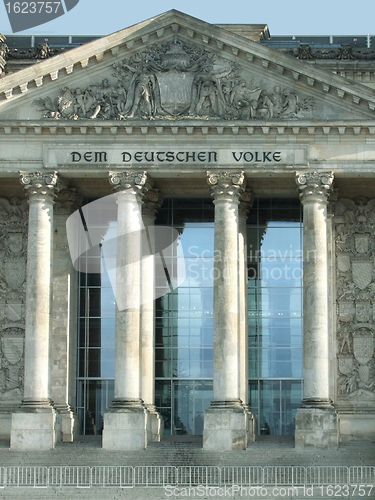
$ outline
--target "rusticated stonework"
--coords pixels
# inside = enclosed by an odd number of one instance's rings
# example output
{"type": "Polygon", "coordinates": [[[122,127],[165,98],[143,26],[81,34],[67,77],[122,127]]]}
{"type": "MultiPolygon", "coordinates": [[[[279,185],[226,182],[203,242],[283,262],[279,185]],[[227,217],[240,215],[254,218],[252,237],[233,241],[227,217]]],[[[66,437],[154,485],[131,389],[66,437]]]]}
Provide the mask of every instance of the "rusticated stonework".
{"type": "Polygon", "coordinates": [[[23,391],[24,371],[24,338],[25,304],[26,256],[27,250],[28,202],[15,197],[10,199],[0,198],[0,398],[4,403],[21,400],[23,391]]]}
{"type": "Polygon", "coordinates": [[[176,39],[167,43],[152,45],[148,51],[138,53],[113,65],[112,70],[113,84],[106,78],[85,88],[72,88],[64,87],[55,101],[49,97],[40,99],[35,102],[45,118],[64,119],[83,119],[128,120],[134,118],[222,118],[243,120],[273,118],[313,118],[314,100],[310,97],[303,97],[290,88],[283,88],[267,81],[253,78],[238,65],[192,44],[176,39]]]}
{"type": "Polygon", "coordinates": [[[337,335],[338,399],[343,402],[348,400],[354,403],[360,401],[362,405],[375,404],[375,361],[374,357],[375,311],[375,199],[369,200],[362,197],[355,200],[345,199],[339,199],[336,205],[334,222],[336,226],[336,281],[338,316],[337,335]]]}

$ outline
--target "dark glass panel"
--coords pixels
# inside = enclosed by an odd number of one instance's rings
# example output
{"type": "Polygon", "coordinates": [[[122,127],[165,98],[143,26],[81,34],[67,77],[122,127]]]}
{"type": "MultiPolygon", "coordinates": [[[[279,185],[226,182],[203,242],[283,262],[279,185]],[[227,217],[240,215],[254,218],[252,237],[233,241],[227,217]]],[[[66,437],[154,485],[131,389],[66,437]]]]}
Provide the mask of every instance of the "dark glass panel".
{"type": "Polygon", "coordinates": [[[102,324],[101,318],[86,318],[87,343],[87,347],[101,347],[101,322],[102,324]]]}
{"type": "Polygon", "coordinates": [[[101,285],[101,274],[91,273],[90,273],[86,275],[87,277],[87,286],[96,286],[100,287],[101,285]]]}
{"type": "Polygon", "coordinates": [[[95,377],[100,378],[102,377],[101,368],[101,349],[86,349],[87,357],[86,361],[87,365],[87,369],[86,376],[89,377],[95,377]]]}

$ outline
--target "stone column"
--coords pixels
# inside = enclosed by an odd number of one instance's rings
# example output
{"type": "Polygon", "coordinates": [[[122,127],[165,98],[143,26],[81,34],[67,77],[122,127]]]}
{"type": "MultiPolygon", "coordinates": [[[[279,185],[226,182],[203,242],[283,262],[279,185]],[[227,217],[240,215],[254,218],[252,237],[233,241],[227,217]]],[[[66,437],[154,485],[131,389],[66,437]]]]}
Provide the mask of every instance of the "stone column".
{"type": "Polygon", "coordinates": [[[304,349],[303,361],[304,381],[304,395],[301,408],[297,410],[296,420],[295,443],[297,448],[313,447],[322,448],[338,445],[338,436],[337,415],[330,397],[329,384],[329,325],[328,302],[328,265],[327,232],[327,205],[334,178],[331,172],[296,173],[296,180],[303,208],[303,259],[304,272],[303,295],[303,327],[304,349]]]}
{"type": "Polygon", "coordinates": [[[11,439],[10,441],[11,449],[20,451],[33,450],[46,450],[54,448],[57,439],[60,431],[56,423],[56,414],[50,398],[50,360],[49,356],[50,344],[51,300],[51,266],[53,214],[53,200],[58,190],[58,178],[56,172],[50,173],[42,172],[28,173],[24,172],[19,174],[21,182],[24,186],[29,198],[29,218],[28,241],[26,295],[25,361],[24,396],[20,410],[12,415],[11,439]]]}
{"type": "Polygon", "coordinates": [[[115,378],[114,399],[111,406],[104,415],[103,448],[111,450],[126,450],[145,449],[147,445],[147,427],[148,413],[141,399],[140,372],[140,321],[141,299],[141,233],[143,226],[141,207],[147,177],[145,172],[118,172],[109,174],[109,179],[116,192],[118,208],[117,235],[116,306],[115,365],[115,378]]]}
{"type": "Polygon", "coordinates": [[[53,295],[52,314],[51,349],[53,360],[51,375],[51,395],[54,402],[54,408],[58,411],[61,422],[61,436],[63,442],[72,442],[78,431],[78,417],[71,408],[75,406],[76,390],[76,371],[78,296],[78,273],[74,270],[68,246],[66,224],[68,217],[81,206],[82,198],[74,189],[64,189],[59,194],[54,207],[54,231],[52,291],[53,295]]]}
{"type": "Polygon", "coordinates": [[[238,231],[239,220],[238,213],[239,199],[245,187],[245,182],[243,172],[207,172],[207,178],[214,201],[215,209],[215,222],[214,245],[215,250],[214,301],[214,363],[213,400],[205,415],[203,439],[203,446],[205,450],[220,450],[245,449],[247,445],[247,413],[240,398],[239,381],[240,354],[239,335],[239,292],[238,231]]]}
{"type": "Polygon", "coordinates": [[[255,421],[249,405],[248,362],[248,312],[247,283],[248,279],[247,272],[247,220],[248,212],[253,203],[252,191],[248,187],[241,196],[238,210],[239,218],[239,255],[238,259],[239,263],[239,345],[240,352],[239,377],[239,394],[248,415],[248,442],[255,442],[255,421]]]}
{"type": "Polygon", "coordinates": [[[149,424],[149,440],[156,442],[160,441],[164,430],[163,421],[155,406],[155,267],[153,246],[153,231],[156,214],[163,201],[161,193],[156,189],[148,189],[143,201],[142,212],[144,225],[146,229],[147,233],[147,241],[151,248],[149,248],[150,254],[143,257],[141,264],[141,294],[142,294],[140,335],[141,335],[141,396],[150,415],[149,424]],[[147,231],[149,227],[152,231],[147,231]]]}

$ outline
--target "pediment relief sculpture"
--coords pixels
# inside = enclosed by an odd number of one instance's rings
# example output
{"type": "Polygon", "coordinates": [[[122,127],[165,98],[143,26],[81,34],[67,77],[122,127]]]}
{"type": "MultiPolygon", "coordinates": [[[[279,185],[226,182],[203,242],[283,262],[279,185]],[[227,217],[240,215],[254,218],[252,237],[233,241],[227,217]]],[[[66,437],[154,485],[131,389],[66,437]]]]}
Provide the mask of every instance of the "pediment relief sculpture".
{"type": "Polygon", "coordinates": [[[148,51],[137,53],[112,65],[112,79],[106,78],[85,88],[74,88],[64,87],[56,99],[47,97],[34,101],[45,118],[77,120],[81,119],[130,120],[134,118],[154,119],[159,118],[175,119],[182,118],[212,118],[250,120],[273,118],[313,118],[314,100],[310,97],[301,96],[291,88],[284,88],[274,83],[252,77],[238,65],[204,49],[175,39],[167,43],[152,45],[148,51]]]}

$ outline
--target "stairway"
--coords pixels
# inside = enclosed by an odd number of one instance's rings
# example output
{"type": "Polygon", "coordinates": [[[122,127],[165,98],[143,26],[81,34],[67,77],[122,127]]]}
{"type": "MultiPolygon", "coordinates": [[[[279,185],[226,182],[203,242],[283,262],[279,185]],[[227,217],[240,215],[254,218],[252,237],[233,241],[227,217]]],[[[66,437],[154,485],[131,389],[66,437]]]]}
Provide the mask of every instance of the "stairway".
{"type": "MultiPolygon", "coordinates": [[[[263,494],[257,495],[251,494],[252,498],[270,500],[276,498],[272,483],[279,486],[290,484],[284,479],[294,465],[293,473],[312,466],[342,466],[340,470],[355,466],[372,466],[370,475],[366,476],[365,483],[374,483],[375,473],[375,442],[354,442],[342,444],[337,450],[295,450],[293,439],[263,436],[242,451],[216,452],[205,452],[202,448],[202,436],[167,436],[159,443],[150,443],[146,450],[129,452],[112,451],[101,450],[101,439],[97,436],[82,436],[74,443],[59,444],[55,449],[47,452],[32,452],[22,453],[9,450],[9,443],[0,441],[0,484],[2,474],[5,470],[16,477],[20,470],[29,479],[35,472],[34,467],[42,467],[42,477],[46,468],[56,467],[75,478],[77,467],[81,467],[83,478],[86,470],[96,474],[105,468],[118,471],[120,467],[125,468],[130,477],[137,478],[131,487],[123,488],[99,482],[85,483],[85,478],[74,487],[50,482],[48,486],[43,488],[43,480],[35,482],[38,487],[23,487],[7,486],[0,490],[0,499],[33,500],[69,498],[69,500],[107,500],[111,499],[154,500],[165,498],[179,498],[183,494],[182,489],[194,484],[191,497],[197,485],[212,485],[231,488],[240,484],[261,484],[263,494]],[[268,478],[265,484],[246,479],[243,483],[236,478],[249,478],[249,469],[254,468],[254,479],[258,470],[263,471],[263,478],[268,478]],[[161,486],[155,487],[153,480],[160,472],[159,466],[170,467],[163,470],[164,485],[173,484],[173,488],[166,490],[161,486]],[[177,497],[172,493],[177,486],[177,497]],[[277,473],[275,468],[266,466],[278,466],[277,473]],[[216,478],[220,479],[216,484],[216,478]]],[[[332,491],[328,491],[326,485],[319,491],[317,482],[314,492],[313,500],[332,498],[332,491]]],[[[340,488],[343,482],[327,467],[329,483],[326,478],[324,484],[329,484],[330,480],[340,488]]],[[[353,500],[364,498],[375,500],[375,485],[372,492],[368,486],[364,495],[350,496],[353,500]]],[[[232,491],[226,495],[232,498],[246,498],[243,493],[232,491]]],[[[200,498],[211,498],[215,496],[209,488],[200,498]]],[[[279,496],[288,497],[284,491],[279,489],[279,496]]],[[[298,496],[306,497],[299,486],[298,496]]],[[[109,472],[107,477],[119,472],[109,472]]],[[[34,484],[28,480],[27,484],[34,484]]]]}

